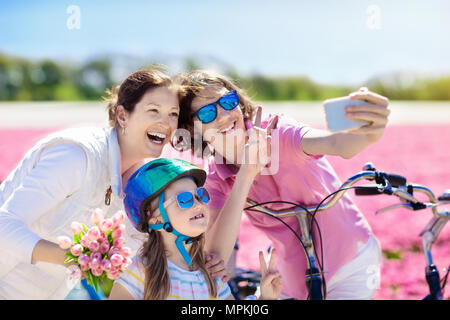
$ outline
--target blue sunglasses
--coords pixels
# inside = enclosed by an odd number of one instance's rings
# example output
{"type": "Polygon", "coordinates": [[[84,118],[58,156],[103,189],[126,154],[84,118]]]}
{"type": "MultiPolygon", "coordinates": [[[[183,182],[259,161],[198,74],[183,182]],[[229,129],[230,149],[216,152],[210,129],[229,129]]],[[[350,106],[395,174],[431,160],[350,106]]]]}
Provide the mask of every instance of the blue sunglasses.
{"type": "Polygon", "coordinates": [[[228,110],[232,110],[238,106],[240,102],[236,90],[234,90],[229,92],[223,96],[215,102],[204,106],[191,115],[192,117],[197,116],[200,121],[205,124],[209,123],[215,120],[217,116],[217,105],[220,105],[223,109],[228,110]]]}
{"type": "MultiPolygon", "coordinates": [[[[176,200],[178,204],[181,209],[188,209],[192,207],[194,203],[194,197],[201,202],[205,204],[208,204],[210,200],[210,196],[208,191],[205,187],[200,187],[196,189],[195,195],[190,192],[186,191],[180,193],[175,196],[168,199],[163,203],[164,208],[165,208],[174,201],[176,200]]],[[[155,213],[160,210],[158,208],[155,212],[155,213]]]]}

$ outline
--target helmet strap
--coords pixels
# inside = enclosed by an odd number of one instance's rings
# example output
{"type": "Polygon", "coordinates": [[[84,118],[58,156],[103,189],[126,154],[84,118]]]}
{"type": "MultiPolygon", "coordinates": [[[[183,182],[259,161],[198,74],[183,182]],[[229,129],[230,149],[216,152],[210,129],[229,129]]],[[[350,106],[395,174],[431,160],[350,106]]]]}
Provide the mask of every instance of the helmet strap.
{"type": "Polygon", "coordinates": [[[190,244],[194,240],[190,236],[184,235],[179,232],[172,226],[166,213],[163,205],[164,201],[164,190],[159,197],[159,209],[164,222],[159,224],[148,225],[149,229],[156,230],[164,229],[166,232],[173,233],[176,237],[175,244],[177,248],[181,254],[188,265],[192,265],[192,260],[187,251],[183,243],[190,244]]]}

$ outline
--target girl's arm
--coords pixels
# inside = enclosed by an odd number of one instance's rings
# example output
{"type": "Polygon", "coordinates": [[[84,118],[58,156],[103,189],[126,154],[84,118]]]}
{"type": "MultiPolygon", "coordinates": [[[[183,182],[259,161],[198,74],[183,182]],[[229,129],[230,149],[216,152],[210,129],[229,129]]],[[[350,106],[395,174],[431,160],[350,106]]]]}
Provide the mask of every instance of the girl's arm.
{"type": "Polygon", "coordinates": [[[305,133],[301,141],[303,153],[314,155],[336,155],[346,159],[351,158],[360,152],[369,145],[379,140],[382,136],[387,123],[390,112],[388,108],[389,100],[385,97],[369,91],[365,88],[361,88],[360,92],[356,92],[349,95],[350,99],[357,100],[363,100],[371,104],[368,105],[356,106],[347,107],[347,118],[354,120],[360,120],[368,122],[369,124],[359,128],[346,132],[331,132],[323,130],[312,129],[305,133]]]}
{"type": "Polygon", "coordinates": [[[245,206],[248,194],[252,185],[254,179],[270,159],[270,136],[271,130],[277,125],[278,117],[272,119],[265,130],[260,128],[262,110],[260,106],[257,111],[254,126],[248,130],[249,137],[249,141],[244,150],[245,159],[249,159],[248,163],[242,164],[237,174],[231,191],[223,207],[217,210],[211,210],[211,221],[206,236],[205,251],[209,253],[215,253],[226,262],[230,257],[234,247],[238,234],[243,210],[245,206]]]}
{"type": "Polygon", "coordinates": [[[231,294],[224,300],[235,300],[234,296],[231,294]]]}
{"type": "Polygon", "coordinates": [[[115,281],[113,285],[113,287],[108,298],[110,300],[135,300],[135,299],[131,293],[122,285],[116,281],[115,281]]]}
{"type": "Polygon", "coordinates": [[[231,255],[238,236],[243,209],[246,203],[247,196],[256,174],[246,168],[242,167],[237,174],[233,187],[223,207],[215,210],[210,210],[210,225],[206,233],[205,250],[208,253],[213,253],[225,261],[228,261],[231,255]]]}

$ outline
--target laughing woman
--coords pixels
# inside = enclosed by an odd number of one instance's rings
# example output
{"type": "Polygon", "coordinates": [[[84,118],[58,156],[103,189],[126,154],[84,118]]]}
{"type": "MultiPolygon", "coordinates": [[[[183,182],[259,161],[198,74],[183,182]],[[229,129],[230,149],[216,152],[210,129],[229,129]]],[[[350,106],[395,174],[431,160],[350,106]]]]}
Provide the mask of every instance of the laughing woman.
{"type": "MultiPolygon", "coordinates": [[[[136,163],[146,158],[156,158],[160,156],[164,145],[168,142],[173,131],[177,128],[179,111],[179,91],[168,76],[156,70],[134,72],[123,81],[117,93],[110,92],[112,98],[108,103],[110,128],[98,128],[92,127],[69,129],[54,133],[38,142],[27,154],[0,186],[0,299],[63,299],[72,288],[67,283],[68,272],[64,263],[65,251],[56,244],[57,236],[70,235],[70,224],[74,220],[89,224],[89,216],[93,209],[101,207],[108,217],[118,210],[123,210],[122,175],[136,163]]],[[[127,245],[137,250],[139,243],[127,234],[127,245]]],[[[126,230],[130,232],[134,229],[130,224],[126,230]]]]}

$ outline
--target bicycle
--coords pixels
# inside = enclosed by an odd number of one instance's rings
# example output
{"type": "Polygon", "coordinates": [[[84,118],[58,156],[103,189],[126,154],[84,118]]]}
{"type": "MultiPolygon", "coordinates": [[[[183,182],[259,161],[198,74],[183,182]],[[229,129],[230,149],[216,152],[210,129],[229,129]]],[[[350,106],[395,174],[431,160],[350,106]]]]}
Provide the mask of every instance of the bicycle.
{"type": "MultiPolygon", "coordinates": [[[[401,207],[416,211],[431,208],[433,216],[419,235],[422,237],[422,245],[426,263],[425,276],[430,292],[424,299],[429,300],[443,300],[443,291],[448,277],[449,269],[444,277],[440,279],[439,273],[433,262],[431,249],[439,234],[450,218],[450,210],[438,211],[437,206],[450,203],[450,189],[436,199],[433,192],[427,187],[417,184],[407,184],[407,179],[400,175],[377,171],[371,163],[367,163],[360,172],[347,179],[338,190],[328,195],[316,206],[306,208],[299,204],[282,201],[270,201],[262,203],[258,203],[248,198],[247,202],[248,206],[244,210],[260,212],[278,219],[284,223],[281,217],[296,216],[299,222],[301,235],[297,234],[291,227],[285,224],[294,234],[300,242],[306,256],[308,265],[306,273],[306,284],[308,291],[308,299],[315,300],[321,300],[326,298],[326,286],[323,269],[323,255],[320,259],[317,255],[315,242],[312,235],[313,223],[317,226],[321,246],[322,241],[319,227],[315,218],[317,212],[329,209],[336,204],[346,191],[354,188],[356,196],[364,196],[385,194],[400,197],[401,203],[380,209],[375,213],[379,213],[401,207]],[[271,210],[263,205],[275,203],[290,203],[293,207],[279,211],[271,210]],[[420,192],[428,196],[429,202],[421,202],[414,196],[414,192],[420,192]],[[354,186],[360,180],[376,181],[374,185],[354,186]]],[[[259,273],[248,270],[238,269],[236,274],[230,281],[230,286],[236,299],[241,299],[243,290],[253,291],[260,278],[259,273]],[[240,282],[248,283],[240,286],[240,282]],[[251,289],[247,288],[250,283],[251,289]]]]}

